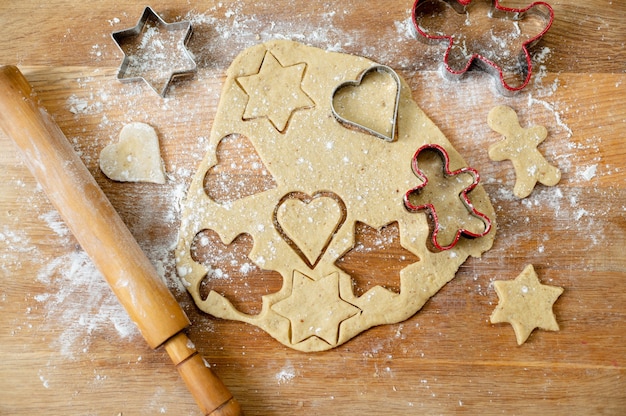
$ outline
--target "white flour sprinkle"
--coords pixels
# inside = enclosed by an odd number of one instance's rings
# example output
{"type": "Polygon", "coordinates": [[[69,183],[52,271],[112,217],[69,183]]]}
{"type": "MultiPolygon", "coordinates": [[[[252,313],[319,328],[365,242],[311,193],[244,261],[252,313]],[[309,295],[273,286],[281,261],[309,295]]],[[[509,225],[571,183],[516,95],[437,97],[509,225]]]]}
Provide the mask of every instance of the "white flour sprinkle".
{"type": "Polygon", "coordinates": [[[578,172],[578,176],[587,181],[591,180],[592,179],[596,176],[597,168],[597,164],[595,164],[585,168],[582,172],[578,172]]]}
{"type": "Polygon", "coordinates": [[[84,251],[80,250],[57,257],[46,264],[38,273],[37,280],[50,288],[49,292],[41,294],[35,296],[35,300],[44,304],[46,315],[42,325],[58,327],[61,323],[65,330],[52,343],[60,352],[62,356],[70,359],[75,358],[77,352],[87,352],[91,343],[90,335],[111,327],[115,328],[121,339],[132,339],[138,335],[138,331],[102,276],[84,251]]]}
{"type": "Polygon", "coordinates": [[[413,23],[411,17],[409,17],[403,21],[394,21],[394,25],[399,36],[399,40],[410,39],[417,39],[416,32],[414,28],[413,23]]]}
{"type": "Polygon", "coordinates": [[[52,229],[57,235],[61,237],[65,237],[70,234],[69,230],[63,221],[60,216],[57,210],[52,210],[47,212],[40,215],[39,218],[45,221],[48,227],[52,229]]]}
{"type": "Polygon", "coordinates": [[[291,380],[295,378],[295,370],[293,366],[290,362],[286,362],[288,363],[276,374],[275,379],[277,380],[278,384],[285,384],[291,382],[291,380]]]}
{"type": "Polygon", "coordinates": [[[541,105],[554,114],[555,118],[556,124],[567,132],[567,137],[570,138],[573,136],[573,132],[566,123],[562,122],[561,113],[557,111],[555,104],[546,101],[533,98],[532,94],[528,94],[528,107],[530,107],[534,104],[539,104],[541,105]]]}

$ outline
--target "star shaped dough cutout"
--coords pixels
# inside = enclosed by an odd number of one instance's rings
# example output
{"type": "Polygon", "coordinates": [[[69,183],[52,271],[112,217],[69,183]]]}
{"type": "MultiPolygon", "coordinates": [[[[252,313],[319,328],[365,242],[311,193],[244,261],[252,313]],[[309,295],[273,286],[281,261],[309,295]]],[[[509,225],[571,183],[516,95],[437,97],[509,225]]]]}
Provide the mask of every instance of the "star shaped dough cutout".
{"type": "Polygon", "coordinates": [[[271,52],[266,52],[258,73],[246,76],[238,77],[237,81],[249,98],[243,116],[243,120],[249,120],[266,117],[279,132],[284,132],[292,113],[300,109],[312,108],[316,104],[302,89],[301,85],[306,67],[306,63],[300,63],[284,67],[271,52]]]}
{"type": "Polygon", "coordinates": [[[521,274],[511,281],[494,281],[494,287],[499,298],[499,303],[490,318],[491,323],[510,323],[514,329],[518,345],[523,344],[535,328],[553,331],[558,331],[559,327],[552,309],[554,303],[563,292],[563,288],[541,284],[532,265],[528,265],[521,274]]]}
{"type": "Polygon", "coordinates": [[[312,336],[316,336],[331,345],[336,345],[341,322],[359,313],[361,309],[341,299],[339,291],[339,274],[335,272],[317,281],[313,280],[297,270],[293,273],[293,283],[291,295],[287,298],[273,305],[271,309],[290,320],[291,324],[291,344],[296,344],[312,336]]]}
{"type": "Polygon", "coordinates": [[[175,78],[195,73],[197,66],[192,55],[186,47],[188,41],[192,34],[192,27],[190,22],[186,21],[167,23],[149,7],[146,7],[136,26],[128,29],[112,33],[113,39],[124,54],[124,58],[117,75],[118,80],[125,82],[144,80],[159,95],[164,96],[171,81],[175,78]]]}

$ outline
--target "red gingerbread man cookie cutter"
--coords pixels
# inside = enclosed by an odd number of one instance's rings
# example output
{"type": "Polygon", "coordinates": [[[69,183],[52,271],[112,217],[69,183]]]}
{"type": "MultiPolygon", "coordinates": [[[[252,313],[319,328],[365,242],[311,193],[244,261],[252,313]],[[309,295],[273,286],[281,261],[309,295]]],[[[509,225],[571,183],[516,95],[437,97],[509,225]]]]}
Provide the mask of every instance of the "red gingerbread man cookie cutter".
{"type": "Polygon", "coordinates": [[[487,19],[492,27],[479,28],[476,33],[482,38],[480,47],[473,45],[456,34],[470,26],[470,9],[477,8],[481,3],[477,0],[416,0],[412,9],[412,22],[421,40],[434,41],[448,40],[448,45],[443,60],[444,75],[449,78],[460,78],[473,66],[478,66],[500,79],[497,85],[499,92],[508,95],[520,91],[529,84],[532,74],[532,59],[529,48],[536,44],[550,28],[554,20],[553,8],[547,3],[539,1],[520,9],[501,6],[499,0],[492,0],[490,8],[476,21],[487,19]],[[494,35],[495,25],[498,19],[510,26],[510,30],[514,31],[513,35],[525,36],[520,46],[518,67],[523,79],[518,85],[513,85],[508,81],[503,68],[498,60],[514,58],[508,50],[498,50],[514,43],[503,40],[497,41],[494,35]],[[460,16],[466,15],[464,23],[446,28],[456,33],[447,33],[439,27],[428,30],[427,25],[437,19],[441,20],[436,25],[447,23],[441,16],[451,8],[460,16]],[[526,29],[521,29],[521,23],[526,19],[533,19],[526,29]],[[456,59],[460,66],[450,63],[456,59]]]}
{"type": "Polygon", "coordinates": [[[459,241],[462,235],[471,238],[476,238],[484,236],[491,230],[492,222],[486,215],[476,209],[470,200],[468,194],[478,185],[480,178],[478,171],[470,167],[466,167],[453,171],[449,170],[449,156],[446,150],[441,146],[437,144],[425,144],[418,149],[415,153],[412,160],[412,168],[416,176],[422,180],[421,184],[407,191],[404,196],[404,202],[405,208],[411,212],[417,212],[423,210],[429,211],[434,223],[434,229],[432,233],[432,243],[437,249],[442,251],[452,249],[459,241]],[[433,151],[439,154],[443,162],[443,175],[447,177],[453,177],[459,175],[468,174],[472,176],[472,181],[468,186],[464,186],[458,196],[463,205],[470,215],[480,219],[484,225],[484,229],[480,232],[476,232],[463,228],[457,228],[453,240],[447,244],[441,244],[438,238],[439,233],[442,228],[438,213],[434,203],[428,200],[417,204],[410,201],[413,195],[418,194],[429,185],[429,179],[427,175],[418,165],[418,159],[422,153],[427,151],[433,151]]]}

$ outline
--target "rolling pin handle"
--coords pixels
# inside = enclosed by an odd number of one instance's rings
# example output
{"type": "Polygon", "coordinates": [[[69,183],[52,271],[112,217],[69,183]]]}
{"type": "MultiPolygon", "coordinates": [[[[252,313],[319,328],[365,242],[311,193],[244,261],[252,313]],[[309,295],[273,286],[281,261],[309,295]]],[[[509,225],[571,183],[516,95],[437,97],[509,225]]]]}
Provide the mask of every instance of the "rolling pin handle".
{"type": "Polygon", "coordinates": [[[186,384],[204,415],[209,416],[232,416],[243,415],[239,405],[227,388],[208,366],[184,332],[180,332],[165,343],[164,347],[174,363],[181,377],[186,384]],[[207,390],[206,386],[213,386],[207,390]]]}

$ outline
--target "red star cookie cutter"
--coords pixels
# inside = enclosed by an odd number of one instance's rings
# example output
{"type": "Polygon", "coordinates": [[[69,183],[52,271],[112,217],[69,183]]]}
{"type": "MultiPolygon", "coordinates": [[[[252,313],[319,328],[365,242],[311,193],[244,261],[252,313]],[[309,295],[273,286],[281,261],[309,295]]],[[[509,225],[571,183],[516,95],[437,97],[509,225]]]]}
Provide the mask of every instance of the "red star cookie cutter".
{"type": "Polygon", "coordinates": [[[519,91],[526,87],[532,77],[532,58],[528,49],[537,43],[540,39],[550,28],[554,20],[554,13],[552,7],[547,3],[541,1],[535,2],[524,8],[519,9],[501,6],[499,0],[492,0],[488,16],[489,20],[498,18],[512,21],[515,29],[521,34],[519,23],[529,16],[537,16],[543,23],[538,28],[538,33],[523,42],[519,56],[520,73],[523,77],[523,82],[519,85],[512,85],[506,81],[503,69],[494,59],[487,56],[490,51],[464,51],[466,63],[462,69],[454,69],[450,64],[450,57],[455,41],[455,35],[439,32],[435,34],[429,33],[420,24],[424,21],[435,18],[442,7],[449,6],[460,14],[468,14],[468,8],[472,0],[416,0],[412,9],[412,19],[414,27],[421,38],[430,41],[439,41],[445,39],[449,41],[443,60],[444,76],[451,78],[460,78],[473,66],[477,66],[499,78],[500,82],[497,86],[499,91],[506,96],[519,91]]]}
{"type": "Polygon", "coordinates": [[[469,238],[476,238],[484,236],[491,230],[492,222],[486,215],[476,209],[470,200],[468,194],[478,185],[480,178],[478,171],[470,167],[465,167],[454,171],[450,171],[449,166],[449,156],[446,150],[441,146],[437,144],[426,144],[419,148],[415,153],[412,160],[412,168],[416,176],[422,180],[421,184],[407,191],[403,197],[405,208],[411,212],[416,212],[422,210],[428,210],[434,223],[434,230],[432,234],[432,242],[436,248],[442,251],[452,249],[459,241],[462,235],[469,238]],[[444,175],[448,177],[466,173],[471,175],[473,179],[472,183],[461,191],[458,196],[470,214],[482,220],[484,224],[484,229],[481,233],[476,233],[463,228],[457,229],[453,241],[447,245],[440,244],[437,237],[441,227],[438,215],[435,207],[432,202],[416,205],[410,202],[411,195],[418,193],[428,185],[429,180],[427,176],[418,166],[418,158],[423,151],[435,151],[440,155],[444,163],[443,168],[444,175]]]}

